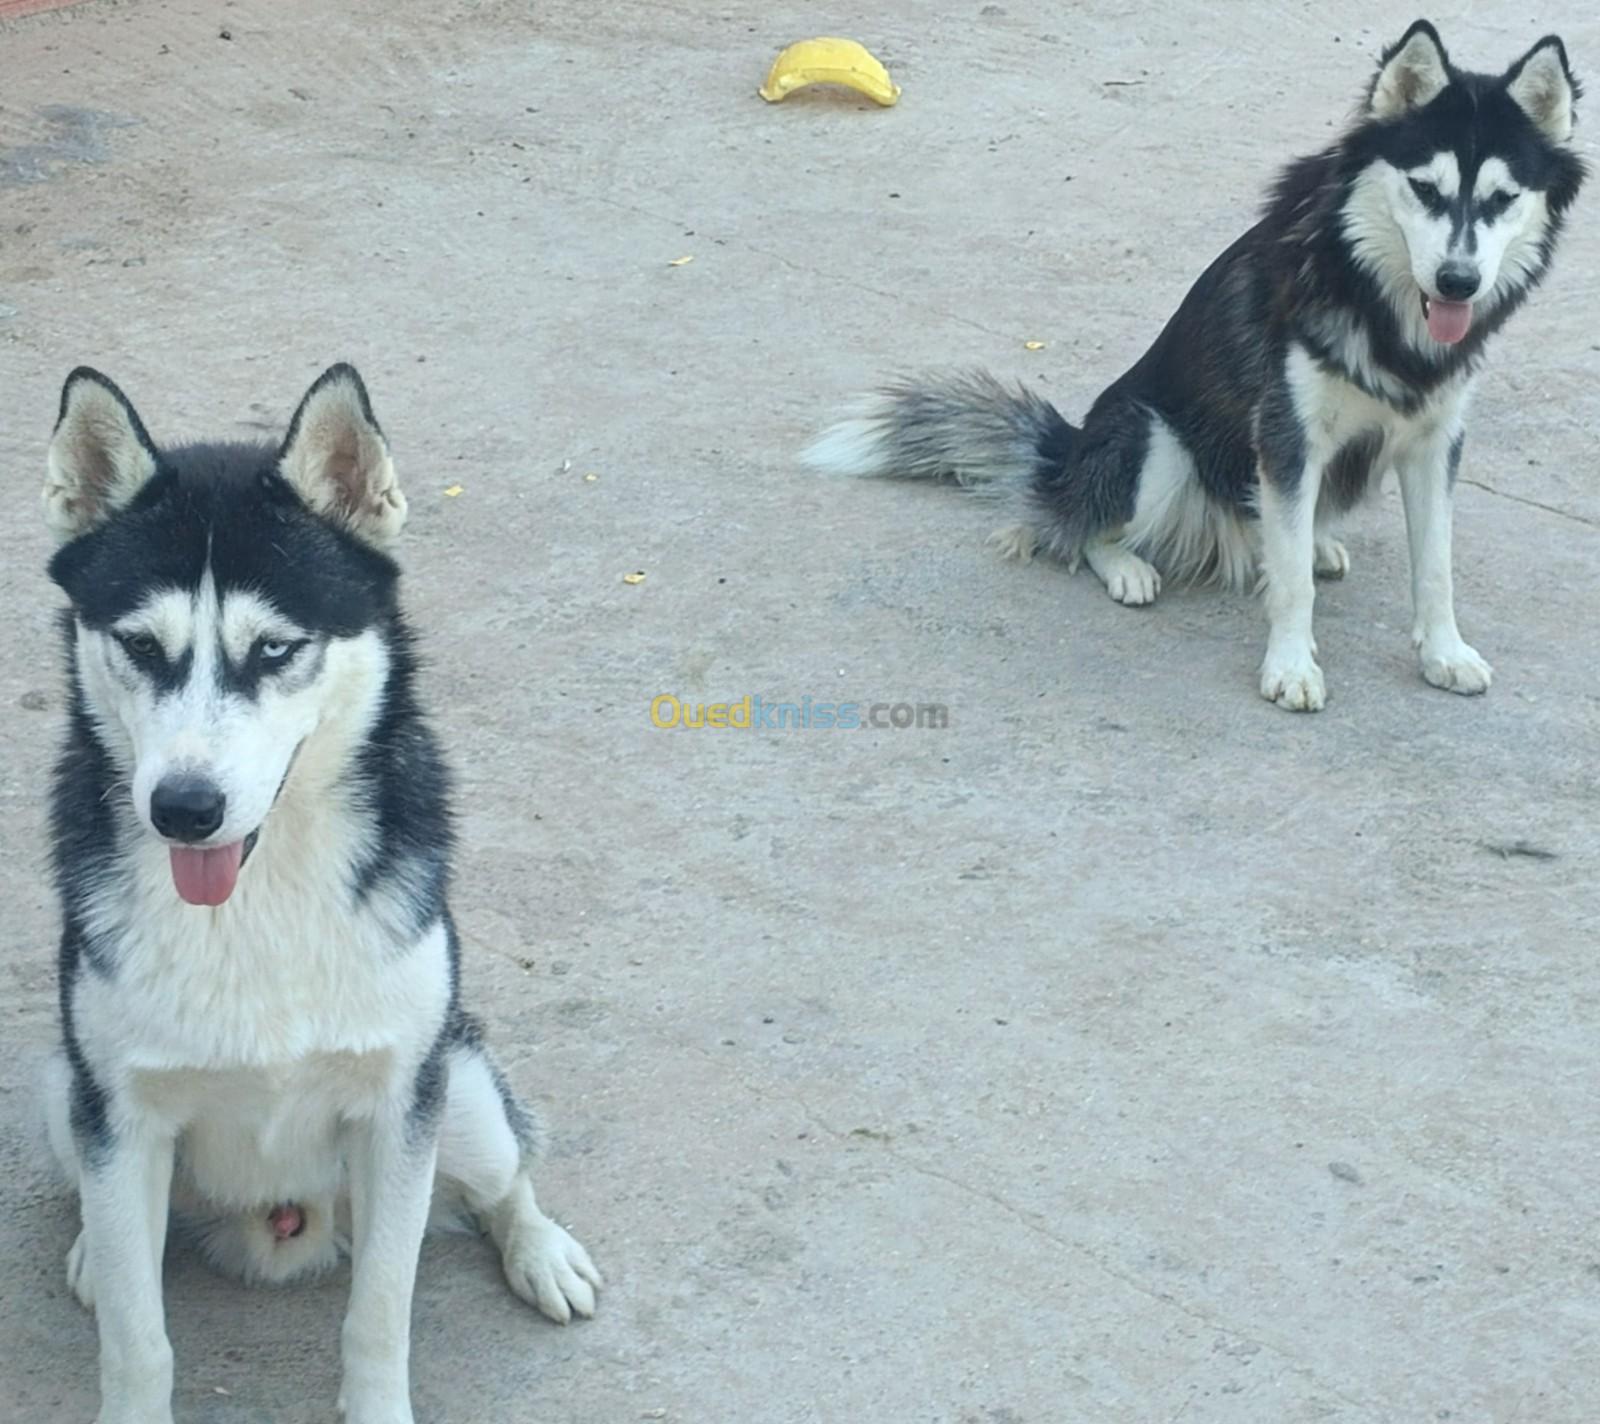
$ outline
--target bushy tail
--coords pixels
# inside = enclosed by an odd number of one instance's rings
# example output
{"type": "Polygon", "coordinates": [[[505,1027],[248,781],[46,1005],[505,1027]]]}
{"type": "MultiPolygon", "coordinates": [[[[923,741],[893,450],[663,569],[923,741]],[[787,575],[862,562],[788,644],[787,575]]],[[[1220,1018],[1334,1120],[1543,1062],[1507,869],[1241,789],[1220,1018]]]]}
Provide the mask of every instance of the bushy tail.
{"type": "Polygon", "coordinates": [[[1059,468],[1078,433],[1047,401],[1023,388],[1010,389],[984,371],[898,381],[865,398],[849,416],[822,434],[800,457],[811,468],[834,474],[951,480],[965,487],[1000,486],[1025,495],[1041,469],[1059,468]]]}

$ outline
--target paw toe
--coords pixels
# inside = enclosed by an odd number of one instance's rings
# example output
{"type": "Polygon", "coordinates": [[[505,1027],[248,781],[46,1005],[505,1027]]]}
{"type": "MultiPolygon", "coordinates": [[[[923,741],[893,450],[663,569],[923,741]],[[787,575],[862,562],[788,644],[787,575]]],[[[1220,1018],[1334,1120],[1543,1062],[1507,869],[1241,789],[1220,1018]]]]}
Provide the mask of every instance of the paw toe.
{"type": "Polygon", "coordinates": [[[1458,648],[1436,653],[1424,652],[1421,659],[1421,668],[1425,680],[1435,687],[1465,695],[1478,695],[1487,691],[1492,682],[1492,667],[1473,649],[1463,644],[1458,648]]]}
{"type": "Polygon", "coordinates": [[[1325,706],[1326,698],[1325,684],[1320,668],[1312,664],[1300,666],[1278,667],[1270,665],[1263,669],[1260,690],[1264,698],[1290,711],[1320,711],[1325,706]]]}
{"type": "Polygon", "coordinates": [[[1125,606],[1141,606],[1154,602],[1160,590],[1160,579],[1154,568],[1146,568],[1113,574],[1107,582],[1107,590],[1113,600],[1125,606]]]}

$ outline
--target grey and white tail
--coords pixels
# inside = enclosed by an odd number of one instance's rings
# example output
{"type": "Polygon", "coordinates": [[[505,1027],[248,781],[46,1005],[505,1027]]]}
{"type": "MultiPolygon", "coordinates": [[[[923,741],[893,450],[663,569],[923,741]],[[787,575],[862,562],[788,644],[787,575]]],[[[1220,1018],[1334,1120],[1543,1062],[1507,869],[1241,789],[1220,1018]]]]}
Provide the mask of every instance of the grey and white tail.
{"type": "Polygon", "coordinates": [[[1082,429],[1072,426],[1049,402],[1022,387],[1010,388],[983,371],[900,380],[865,398],[847,417],[826,431],[802,455],[803,463],[825,473],[948,481],[1004,502],[1006,523],[990,539],[1006,556],[1026,560],[1040,547],[1073,567],[1086,561],[1119,603],[1148,603],[1160,588],[1163,572],[1184,581],[1215,581],[1231,587],[1249,586],[1254,562],[1251,540],[1237,512],[1211,499],[1197,477],[1193,459],[1163,419],[1133,397],[1097,401],[1082,429]]]}
{"type": "Polygon", "coordinates": [[[1009,388],[986,372],[976,371],[897,381],[864,398],[849,415],[820,436],[800,457],[810,468],[832,474],[950,480],[964,487],[1026,493],[1044,464],[1064,458],[1075,432],[1054,407],[1023,387],[1009,388]]]}

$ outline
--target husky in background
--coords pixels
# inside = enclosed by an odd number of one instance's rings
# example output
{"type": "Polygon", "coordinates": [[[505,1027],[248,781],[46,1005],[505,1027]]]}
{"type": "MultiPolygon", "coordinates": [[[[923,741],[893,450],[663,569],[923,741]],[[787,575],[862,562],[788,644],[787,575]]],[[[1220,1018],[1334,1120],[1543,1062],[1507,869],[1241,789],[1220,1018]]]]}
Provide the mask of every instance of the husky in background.
{"type": "Polygon", "coordinates": [[[47,1076],[51,1144],[81,1196],[82,1231],[67,1260],[70,1286],[99,1319],[103,1424],[170,1424],[173,1360],[163,1323],[161,1267],[170,1209],[223,1268],[275,1283],[330,1265],[347,1244],[353,1263],[339,1402],[349,1424],[409,1424],[409,1317],[421,1238],[429,1219],[470,1217],[495,1238],[511,1288],[555,1321],[592,1313],[600,1279],[583,1248],[538,1209],[530,1176],[535,1126],[489,1056],[459,994],[457,939],[446,900],[451,837],[443,761],[418,705],[412,640],[396,600],[399,570],[389,552],[407,514],[387,446],[356,371],[331,367],[304,396],[281,446],[211,444],[158,448],[118,387],[87,368],[68,376],[49,454],[45,514],[60,542],[49,571],[69,599],[70,722],[53,799],[54,860],[64,922],[59,971],[63,1045],[47,1076]]]}
{"type": "Polygon", "coordinates": [[[1166,577],[1243,587],[1260,577],[1271,628],[1260,678],[1261,695],[1290,710],[1320,710],[1326,699],[1312,628],[1315,574],[1340,578],[1350,566],[1336,523],[1392,466],[1398,473],[1410,538],[1415,643],[1427,682],[1463,694],[1485,692],[1492,669],[1458,632],[1452,594],[1451,493],[1462,450],[1466,406],[1487,342],[1541,279],[1585,168],[1570,146],[1578,88],[1559,37],[1547,36],[1496,77],[1457,70],[1432,24],[1419,20],[1386,52],[1357,117],[1332,147],[1288,166],[1272,190],[1262,219],[1207,268],[1146,354],[1097,398],[1080,429],[1030,391],[1008,389],[984,373],[898,382],[879,392],[805,452],[809,465],[840,474],[949,478],[965,486],[989,486],[1012,506],[1015,523],[993,536],[1006,554],[1027,560],[1040,545],[1072,566],[1087,562],[1118,603],[1149,604],[1166,577]]]}

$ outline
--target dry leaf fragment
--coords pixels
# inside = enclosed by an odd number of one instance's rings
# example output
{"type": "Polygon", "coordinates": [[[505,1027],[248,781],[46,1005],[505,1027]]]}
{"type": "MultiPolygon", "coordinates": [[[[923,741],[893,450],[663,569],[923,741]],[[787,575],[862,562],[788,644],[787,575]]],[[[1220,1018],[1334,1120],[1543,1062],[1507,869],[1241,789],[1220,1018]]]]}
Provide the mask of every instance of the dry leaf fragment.
{"type": "Polygon", "coordinates": [[[458,483],[445,489],[442,493],[447,497],[453,498],[462,494],[464,487],[458,483]]]}
{"type": "Polygon", "coordinates": [[[623,575],[622,580],[625,584],[632,585],[636,585],[641,583],[646,579],[646,574],[642,571],[628,573],[623,575]]]}
{"type": "Polygon", "coordinates": [[[693,262],[694,257],[692,254],[683,256],[669,261],[667,265],[674,267],[680,267],[685,266],[693,262]]]}

